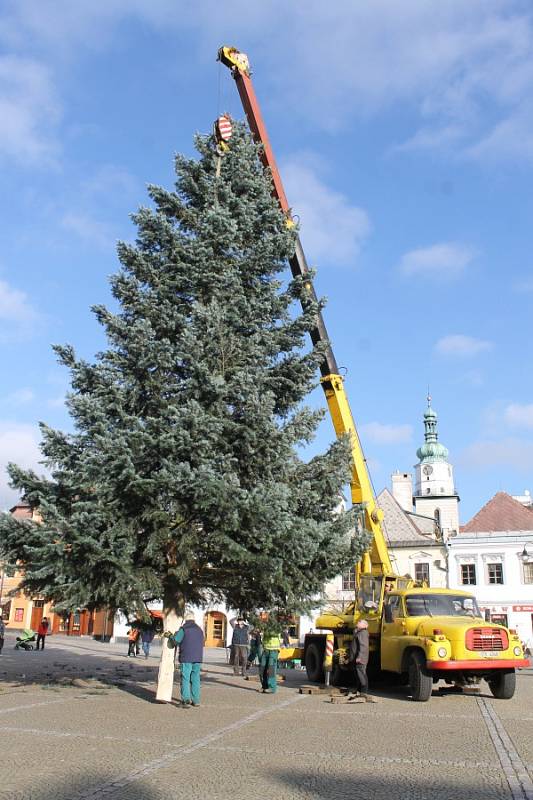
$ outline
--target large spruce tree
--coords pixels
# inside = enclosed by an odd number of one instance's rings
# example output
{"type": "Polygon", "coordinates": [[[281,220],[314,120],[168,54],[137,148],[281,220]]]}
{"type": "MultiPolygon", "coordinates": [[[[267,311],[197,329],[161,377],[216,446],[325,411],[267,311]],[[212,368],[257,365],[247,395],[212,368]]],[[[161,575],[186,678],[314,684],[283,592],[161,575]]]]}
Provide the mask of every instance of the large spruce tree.
{"type": "Polygon", "coordinates": [[[176,191],[150,186],[151,205],[133,215],[138,232],[136,244],[119,244],[120,271],[110,281],[119,309],[117,314],[102,306],[94,310],[107,335],[108,347],[90,363],[77,358],[71,346],[55,347],[61,361],[72,372],[68,408],[73,421],[73,433],[63,433],[42,425],[42,451],[49,478],[9,465],[11,482],[40,514],[39,524],[18,521],[4,514],[0,526],[4,558],[24,562],[26,590],[44,595],[63,607],[122,607],[132,611],[148,598],[163,597],[165,608],[181,613],[185,604],[218,598],[239,609],[283,607],[298,610],[361,551],[361,542],[349,536],[350,515],[338,511],[340,495],[351,474],[348,442],[334,441],[325,453],[306,461],[301,454],[313,437],[321,415],[302,405],[316,382],[320,353],[310,347],[307,334],[315,323],[316,307],[306,301],[302,281],[288,279],[287,260],[294,248],[294,237],[271,194],[270,180],[259,162],[257,148],[242,125],[235,128],[229,152],[220,160],[211,137],[197,137],[198,159],[176,158],[176,191]]]}

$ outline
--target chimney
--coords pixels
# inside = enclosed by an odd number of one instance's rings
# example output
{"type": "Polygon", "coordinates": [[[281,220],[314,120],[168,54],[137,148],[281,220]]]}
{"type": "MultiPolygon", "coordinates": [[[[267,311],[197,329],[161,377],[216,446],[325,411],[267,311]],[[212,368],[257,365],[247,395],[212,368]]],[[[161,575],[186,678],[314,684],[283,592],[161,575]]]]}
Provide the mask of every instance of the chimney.
{"type": "Polygon", "coordinates": [[[392,473],[392,492],[393,496],[403,510],[410,512],[413,510],[413,497],[412,478],[411,474],[398,472],[392,473]]]}

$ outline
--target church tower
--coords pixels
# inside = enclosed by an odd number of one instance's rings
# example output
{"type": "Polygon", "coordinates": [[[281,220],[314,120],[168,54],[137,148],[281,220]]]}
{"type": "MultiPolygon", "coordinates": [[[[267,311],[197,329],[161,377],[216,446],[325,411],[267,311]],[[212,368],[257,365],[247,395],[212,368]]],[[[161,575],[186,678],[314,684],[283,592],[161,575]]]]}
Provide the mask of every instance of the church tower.
{"type": "Polygon", "coordinates": [[[427,395],[428,406],[424,414],[425,442],[417,451],[418,462],[415,466],[415,485],[413,499],[416,513],[426,516],[434,517],[440,526],[446,540],[451,533],[459,531],[459,497],[455,489],[453,475],[453,467],[448,461],[448,449],[438,441],[437,414],[431,407],[431,397],[427,395]]]}

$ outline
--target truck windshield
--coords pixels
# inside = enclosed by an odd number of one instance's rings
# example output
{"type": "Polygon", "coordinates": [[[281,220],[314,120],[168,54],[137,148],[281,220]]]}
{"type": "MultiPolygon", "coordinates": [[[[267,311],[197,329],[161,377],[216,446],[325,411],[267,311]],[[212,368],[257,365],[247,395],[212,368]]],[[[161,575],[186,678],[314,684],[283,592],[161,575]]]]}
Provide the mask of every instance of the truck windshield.
{"type": "Polygon", "coordinates": [[[433,594],[419,594],[405,597],[407,616],[446,616],[473,617],[481,617],[477,603],[474,597],[433,594]]]}

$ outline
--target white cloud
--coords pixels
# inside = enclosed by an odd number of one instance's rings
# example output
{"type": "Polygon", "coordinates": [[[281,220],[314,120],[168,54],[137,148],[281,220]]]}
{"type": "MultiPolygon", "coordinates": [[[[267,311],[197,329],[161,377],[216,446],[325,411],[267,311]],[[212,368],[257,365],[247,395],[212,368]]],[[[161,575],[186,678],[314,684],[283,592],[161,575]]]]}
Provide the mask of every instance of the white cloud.
{"type": "Polygon", "coordinates": [[[88,179],[83,184],[82,189],[85,195],[89,197],[104,195],[109,196],[118,195],[122,198],[138,194],[140,189],[139,183],[135,177],[125,169],[112,164],[106,164],[101,167],[88,179]]]}
{"type": "Polygon", "coordinates": [[[9,55],[0,56],[0,155],[29,166],[42,165],[50,166],[55,160],[58,150],[55,134],[55,129],[60,117],[60,108],[48,69],[37,61],[9,55]]]}
{"type": "Polygon", "coordinates": [[[19,495],[8,486],[8,476],[5,468],[8,463],[12,462],[26,469],[31,468],[40,474],[44,473],[44,468],[38,464],[42,456],[39,448],[40,432],[37,427],[31,425],[5,421],[0,423],[0,508],[7,508],[13,505],[19,499],[19,495]]]}
{"type": "Polygon", "coordinates": [[[317,164],[313,162],[313,158],[308,155],[284,162],[281,171],[284,183],[293,212],[299,219],[303,239],[305,243],[306,255],[315,262],[323,262],[333,265],[354,265],[364,241],[369,235],[371,227],[367,213],[362,209],[352,205],[343,194],[326,185],[317,174],[317,164]]]}
{"type": "Polygon", "coordinates": [[[464,382],[470,386],[477,388],[481,386],[485,383],[485,377],[483,372],[479,369],[473,369],[466,372],[463,377],[464,382]]]}
{"type": "Polygon", "coordinates": [[[527,277],[522,280],[517,281],[514,286],[515,291],[523,293],[528,293],[533,292],[533,277],[527,277]]]}
{"type": "Polygon", "coordinates": [[[373,457],[370,457],[366,459],[367,466],[369,473],[373,476],[382,471],[382,464],[378,460],[373,457]]]}
{"type": "Polygon", "coordinates": [[[439,128],[432,128],[423,126],[416,131],[409,139],[399,144],[393,145],[389,150],[391,154],[419,150],[439,150],[448,148],[458,143],[460,143],[465,133],[464,127],[456,124],[446,125],[439,128]]]}
{"type": "Polygon", "coordinates": [[[459,277],[471,263],[477,254],[474,248],[462,244],[450,242],[451,243],[439,243],[423,248],[414,249],[404,254],[400,260],[399,271],[406,276],[419,276],[442,280],[447,280],[459,277]]]}
{"type": "Polygon", "coordinates": [[[493,467],[500,467],[525,472],[533,470],[533,442],[514,438],[507,438],[502,440],[491,440],[476,442],[465,449],[460,457],[461,464],[467,467],[485,469],[493,467]]]}
{"type": "Polygon", "coordinates": [[[372,422],[364,424],[360,427],[361,434],[370,441],[379,444],[392,444],[407,443],[411,441],[413,432],[412,426],[408,424],[393,425],[376,422],[372,422]]]}
{"type": "Polygon", "coordinates": [[[533,429],[533,404],[527,404],[523,405],[517,404],[509,404],[504,411],[504,420],[509,426],[523,428],[528,428],[533,429]]]}
{"type": "Polygon", "coordinates": [[[32,389],[26,388],[22,388],[13,392],[7,397],[7,401],[12,404],[19,405],[25,405],[31,403],[35,398],[35,394],[32,389]]]}
{"type": "Polygon", "coordinates": [[[61,218],[61,224],[63,228],[73,233],[86,242],[101,248],[106,249],[113,246],[116,239],[112,234],[112,229],[107,223],[101,222],[84,213],[76,213],[68,212],[61,218]]]}
{"type": "Polygon", "coordinates": [[[269,95],[324,129],[336,129],[349,117],[376,114],[401,104],[413,132],[406,134],[408,147],[441,148],[475,158],[490,156],[532,157],[533,85],[533,21],[526,3],[451,0],[438,6],[413,0],[392,3],[388,0],[357,3],[347,0],[327,4],[319,0],[289,4],[280,0],[252,4],[239,0],[224,4],[209,0],[192,5],[165,0],[147,4],[146,0],[109,0],[102,2],[60,0],[13,2],[0,21],[0,37],[9,45],[19,47],[29,41],[60,59],[70,58],[82,51],[111,48],[122,27],[136,22],[151,30],[190,36],[197,44],[197,59],[204,64],[222,41],[246,42],[253,65],[268,85],[269,95]]]}
{"type": "Polygon", "coordinates": [[[465,154],[471,158],[484,163],[490,160],[500,160],[504,158],[514,160],[527,158],[529,160],[533,160],[533,132],[532,127],[533,115],[531,107],[526,106],[522,111],[518,111],[513,115],[500,121],[479,140],[466,148],[465,154]]]}
{"type": "Polygon", "coordinates": [[[464,357],[471,357],[492,349],[493,345],[490,341],[479,339],[465,335],[457,334],[443,337],[439,339],[435,346],[435,351],[440,355],[464,357]]]}
{"type": "Polygon", "coordinates": [[[32,330],[36,323],[40,320],[40,316],[37,311],[33,308],[26,294],[20,290],[11,287],[7,282],[0,280],[0,341],[10,341],[19,337],[28,335],[32,330]]]}
{"type": "Polygon", "coordinates": [[[65,393],[49,399],[47,402],[48,407],[54,409],[60,408],[64,406],[66,398],[65,393]]]}

